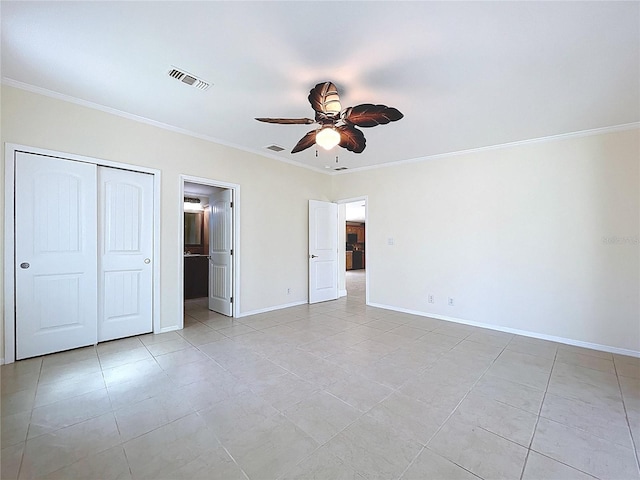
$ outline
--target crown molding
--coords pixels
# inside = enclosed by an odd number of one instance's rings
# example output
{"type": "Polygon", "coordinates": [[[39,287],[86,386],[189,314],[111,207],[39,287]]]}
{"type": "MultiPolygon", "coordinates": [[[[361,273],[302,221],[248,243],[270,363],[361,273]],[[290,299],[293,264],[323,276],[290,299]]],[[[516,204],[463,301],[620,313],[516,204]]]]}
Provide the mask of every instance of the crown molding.
{"type": "Polygon", "coordinates": [[[570,138],[576,138],[630,130],[640,128],[640,122],[636,122],[554,135],[463,150],[443,153],[361,167],[350,168],[339,172],[322,169],[290,160],[255,149],[245,147],[213,137],[160,122],[116,109],[22,82],[3,76],[1,83],[5,85],[93,109],[166,130],[235,149],[285,163],[294,166],[308,169],[316,173],[320,173],[331,176],[348,174],[415,163],[470,154],[497,150],[540,143],[552,142],[570,138]]]}
{"type": "Polygon", "coordinates": [[[640,121],[630,123],[612,126],[566,133],[518,141],[475,148],[432,155],[417,158],[385,163],[369,166],[353,168],[348,171],[338,172],[333,173],[337,175],[391,167],[407,164],[424,162],[426,161],[457,156],[503,149],[540,143],[544,143],[562,140],[570,138],[577,138],[636,129],[640,129],[640,121]]]}
{"type": "Polygon", "coordinates": [[[282,162],[290,165],[311,170],[317,173],[330,174],[330,172],[314,167],[280,157],[255,149],[245,147],[217,138],[195,132],[160,122],[141,116],[133,114],[100,104],[88,101],[50,90],[22,82],[6,77],[2,77],[1,84],[59,100],[71,103],[84,107],[100,111],[176,133],[239,150],[282,162]]]}

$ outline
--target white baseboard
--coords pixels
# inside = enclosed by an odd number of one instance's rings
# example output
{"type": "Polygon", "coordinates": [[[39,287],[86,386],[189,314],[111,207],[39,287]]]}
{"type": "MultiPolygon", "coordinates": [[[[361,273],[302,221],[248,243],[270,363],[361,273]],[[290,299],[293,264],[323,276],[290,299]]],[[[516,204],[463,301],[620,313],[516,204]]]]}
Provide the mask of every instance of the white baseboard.
{"type": "Polygon", "coordinates": [[[309,303],[306,301],[300,301],[296,302],[269,307],[261,309],[250,311],[240,313],[237,317],[238,318],[264,313],[296,306],[303,305],[309,303]]]}
{"type": "Polygon", "coordinates": [[[346,289],[344,290],[339,290],[338,295],[339,299],[341,297],[347,296],[347,291],[346,289]]]}
{"type": "Polygon", "coordinates": [[[535,332],[488,324],[459,318],[407,309],[386,305],[373,303],[369,303],[370,306],[389,310],[442,320],[462,324],[484,328],[534,338],[575,346],[623,355],[636,357],[640,358],[640,351],[587,342],[535,332]]]}
{"type": "Polygon", "coordinates": [[[180,330],[180,327],[175,325],[173,326],[165,327],[161,328],[159,333],[165,333],[173,331],[180,330]]]}
{"type": "Polygon", "coordinates": [[[1,357],[0,360],[0,365],[4,365],[5,364],[4,357],[1,357]]]}

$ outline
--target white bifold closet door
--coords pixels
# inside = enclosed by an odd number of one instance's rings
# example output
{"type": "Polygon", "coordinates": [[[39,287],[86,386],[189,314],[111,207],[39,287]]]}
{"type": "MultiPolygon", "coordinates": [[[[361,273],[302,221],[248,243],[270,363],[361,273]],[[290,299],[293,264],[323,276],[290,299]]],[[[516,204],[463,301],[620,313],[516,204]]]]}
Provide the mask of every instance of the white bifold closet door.
{"type": "Polygon", "coordinates": [[[98,342],[152,331],[152,278],[153,180],[151,175],[97,166],[93,164],[21,152],[16,154],[15,201],[16,321],[16,358],[21,359],[94,344],[98,342]]]}

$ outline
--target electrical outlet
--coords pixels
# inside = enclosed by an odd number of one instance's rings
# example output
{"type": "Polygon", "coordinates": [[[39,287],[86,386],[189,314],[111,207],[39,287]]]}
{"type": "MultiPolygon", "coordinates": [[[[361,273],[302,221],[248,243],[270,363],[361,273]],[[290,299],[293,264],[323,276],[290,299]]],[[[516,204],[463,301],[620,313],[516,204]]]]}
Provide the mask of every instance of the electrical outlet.
{"type": "Polygon", "coordinates": [[[450,297],[448,299],[448,305],[450,306],[454,306],[454,298],[450,297]]]}
{"type": "Polygon", "coordinates": [[[291,293],[291,288],[287,288],[287,295],[290,295],[291,293]]]}
{"type": "Polygon", "coordinates": [[[433,304],[434,302],[434,295],[430,294],[428,296],[428,303],[433,304]]]}

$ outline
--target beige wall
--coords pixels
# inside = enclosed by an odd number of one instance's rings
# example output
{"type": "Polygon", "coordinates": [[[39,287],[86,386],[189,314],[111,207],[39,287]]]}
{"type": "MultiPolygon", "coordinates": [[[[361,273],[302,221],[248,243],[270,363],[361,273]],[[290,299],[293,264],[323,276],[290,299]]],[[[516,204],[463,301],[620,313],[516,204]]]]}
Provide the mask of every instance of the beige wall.
{"type": "Polygon", "coordinates": [[[604,134],[560,139],[351,173],[334,178],[334,199],[368,195],[367,252],[371,303],[449,318],[640,352],[639,275],[639,191],[640,135],[639,129],[604,134]],[[434,305],[427,302],[428,293],[436,296],[434,305]],[[447,306],[447,297],[454,297],[454,306],[447,306]],[[394,246],[388,245],[388,238],[394,238],[394,246]]]}
{"type": "MultiPolygon", "coordinates": [[[[92,109],[10,87],[2,86],[1,135],[3,146],[1,197],[4,202],[4,143],[12,143],[154,168],[162,170],[161,216],[161,326],[167,328],[178,325],[182,315],[178,298],[180,258],[180,174],[192,175],[240,185],[241,283],[240,313],[244,313],[307,300],[307,233],[308,199],[328,200],[331,177],[309,170],[92,109]],[[287,295],[288,286],[293,290],[287,295]]],[[[4,203],[0,207],[4,211],[4,203]]]]}
{"type": "MultiPolygon", "coordinates": [[[[241,314],[307,300],[307,199],[343,199],[368,195],[367,256],[371,303],[416,312],[640,352],[639,298],[639,220],[640,130],[634,130],[551,141],[356,172],[333,177],[146,124],[3,85],[1,141],[8,142],[160,169],[162,173],[161,226],[161,321],[163,328],[177,326],[182,315],[177,295],[180,263],[180,217],[179,174],[187,174],[241,185],[241,314]],[[434,294],[436,303],[427,304],[427,294],[434,294]],[[454,307],[445,305],[448,296],[454,297],[454,307]]],[[[4,160],[1,186],[4,190],[4,160]]]]}

